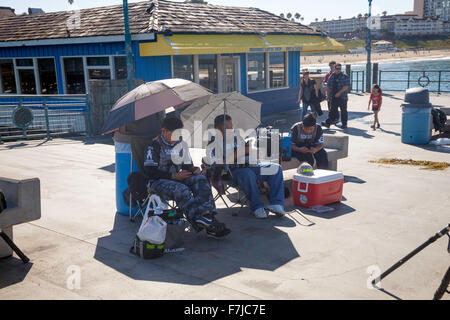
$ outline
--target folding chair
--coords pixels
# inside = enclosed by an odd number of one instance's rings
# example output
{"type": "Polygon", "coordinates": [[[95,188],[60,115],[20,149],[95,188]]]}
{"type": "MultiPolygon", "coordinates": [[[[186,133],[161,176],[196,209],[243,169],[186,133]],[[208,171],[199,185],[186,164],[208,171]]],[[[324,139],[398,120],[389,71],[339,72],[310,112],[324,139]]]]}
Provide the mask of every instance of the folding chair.
{"type": "Polygon", "coordinates": [[[207,165],[204,157],[202,160],[202,166],[204,170],[212,188],[216,191],[216,195],[214,197],[214,201],[217,202],[220,198],[227,208],[232,208],[240,204],[242,208],[246,204],[247,200],[239,185],[234,182],[233,175],[231,171],[228,166],[222,165],[207,165]],[[229,191],[232,187],[238,190],[238,198],[237,202],[230,206],[229,206],[224,197],[232,195],[233,194],[229,191]]]}
{"type": "MultiPolygon", "coordinates": [[[[129,199],[127,199],[126,203],[130,203],[130,221],[135,221],[136,217],[140,215],[143,217],[148,210],[150,214],[154,214],[154,210],[155,208],[151,207],[151,202],[152,196],[156,196],[159,198],[160,202],[164,204],[164,211],[162,218],[169,223],[175,223],[185,216],[175,201],[171,199],[168,199],[151,188],[149,181],[147,179],[144,187],[141,182],[140,190],[128,190],[129,199]],[[138,206],[138,211],[134,214],[132,212],[132,208],[138,206]]],[[[139,174],[146,178],[144,162],[145,162],[145,154],[148,146],[149,146],[153,139],[145,139],[132,136],[131,143],[132,160],[134,158],[139,170],[137,174],[139,174]]],[[[186,218],[183,219],[189,222],[193,229],[198,232],[202,230],[186,218]]],[[[128,193],[125,191],[124,196],[128,193]]]]}

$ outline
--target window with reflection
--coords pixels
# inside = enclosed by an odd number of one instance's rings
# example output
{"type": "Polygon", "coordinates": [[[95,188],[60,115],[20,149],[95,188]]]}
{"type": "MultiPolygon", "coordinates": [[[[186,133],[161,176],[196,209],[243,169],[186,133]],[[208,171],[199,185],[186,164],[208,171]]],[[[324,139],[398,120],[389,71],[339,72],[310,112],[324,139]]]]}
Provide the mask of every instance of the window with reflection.
{"type": "Polygon", "coordinates": [[[87,66],[109,66],[109,57],[107,56],[103,56],[105,57],[88,57],[86,58],[87,66]]]}
{"type": "Polygon", "coordinates": [[[41,92],[43,94],[57,94],[58,92],[56,74],[54,59],[52,58],[39,58],[37,61],[38,65],[38,69],[40,82],[41,92]]]}
{"type": "Polygon", "coordinates": [[[248,53],[248,71],[247,75],[248,79],[248,92],[252,91],[263,90],[265,89],[266,74],[265,69],[265,53],[248,53]]]}
{"type": "Polygon", "coordinates": [[[212,92],[217,93],[218,91],[217,65],[217,59],[216,55],[212,54],[206,55],[198,55],[199,65],[199,84],[206,88],[210,89],[212,92]]]}
{"type": "Polygon", "coordinates": [[[286,76],[285,52],[269,52],[269,78],[270,88],[279,88],[286,87],[286,79],[285,74],[286,76]]]}
{"type": "Polygon", "coordinates": [[[114,58],[114,63],[115,73],[116,79],[127,79],[127,66],[126,57],[124,56],[117,56],[115,57],[114,58]]]}
{"type": "Polygon", "coordinates": [[[65,76],[66,84],[66,94],[86,94],[84,71],[83,64],[83,60],[80,56],[75,58],[64,58],[63,60],[65,76]]]}
{"type": "Polygon", "coordinates": [[[90,79],[103,80],[107,80],[111,79],[110,69],[88,69],[89,80],[90,79]]]}
{"type": "Polygon", "coordinates": [[[174,78],[178,78],[185,79],[191,81],[195,80],[194,79],[193,57],[192,55],[175,55],[177,56],[173,56],[173,72],[174,78]]]}
{"type": "Polygon", "coordinates": [[[34,70],[32,69],[20,69],[18,70],[20,85],[22,95],[23,94],[35,94],[37,93],[36,88],[36,84],[34,70]]]}
{"type": "Polygon", "coordinates": [[[4,59],[0,60],[0,75],[1,79],[2,91],[4,93],[8,93],[10,94],[17,93],[16,83],[15,79],[14,68],[13,60],[11,59],[4,59]]]}

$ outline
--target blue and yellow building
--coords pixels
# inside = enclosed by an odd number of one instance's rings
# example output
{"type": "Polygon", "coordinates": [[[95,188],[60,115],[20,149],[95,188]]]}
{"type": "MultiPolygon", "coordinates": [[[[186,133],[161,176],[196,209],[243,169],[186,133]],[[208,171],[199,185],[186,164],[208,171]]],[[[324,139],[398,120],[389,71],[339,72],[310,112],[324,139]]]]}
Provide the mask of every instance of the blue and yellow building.
{"type": "MultiPolygon", "coordinates": [[[[263,103],[263,113],[296,107],[297,94],[300,80],[300,54],[307,52],[318,52],[342,50],[342,46],[332,39],[308,27],[256,8],[232,7],[153,0],[129,4],[129,16],[134,60],[135,78],[147,81],[176,77],[192,80],[216,92],[237,91],[263,103]]],[[[127,72],[124,38],[123,10],[121,5],[80,10],[15,16],[0,19],[0,94],[68,94],[89,93],[89,79],[125,79],[127,72]]]]}

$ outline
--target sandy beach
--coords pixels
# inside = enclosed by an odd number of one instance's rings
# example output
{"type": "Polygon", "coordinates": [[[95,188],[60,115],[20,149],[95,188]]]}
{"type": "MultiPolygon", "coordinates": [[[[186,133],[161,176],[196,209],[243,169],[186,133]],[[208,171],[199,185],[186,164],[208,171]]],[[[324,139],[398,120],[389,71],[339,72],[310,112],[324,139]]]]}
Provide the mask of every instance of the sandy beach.
{"type": "MultiPolygon", "coordinates": [[[[407,60],[418,60],[426,58],[433,59],[446,58],[446,57],[450,58],[450,48],[443,50],[426,50],[420,51],[414,50],[401,52],[383,53],[372,53],[372,62],[392,61],[407,60]]],[[[329,61],[336,61],[345,64],[359,64],[367,62],[367,54],[349,54],[327,55],[302,55],[301,60],[302,68],[312,66],[327,66],[329,61]]]]}

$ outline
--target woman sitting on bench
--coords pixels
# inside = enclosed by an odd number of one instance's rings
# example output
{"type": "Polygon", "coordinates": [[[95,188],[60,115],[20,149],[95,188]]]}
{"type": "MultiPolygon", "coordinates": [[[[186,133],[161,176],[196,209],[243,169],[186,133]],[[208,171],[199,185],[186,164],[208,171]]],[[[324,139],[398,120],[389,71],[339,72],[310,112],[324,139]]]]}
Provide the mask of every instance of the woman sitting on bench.
{"type": "Polygon", "coordinates": [[[317,122],[315,117],[311,112],[304,117],[302,122],[297,123],[291,128],[292,156],[296,158],[301,162],[307,161],[312,167],[316,164],[318,169],[328,169],[328,156],[324,148],[324,142],[323,131],[321,127],[317,122]]]}

